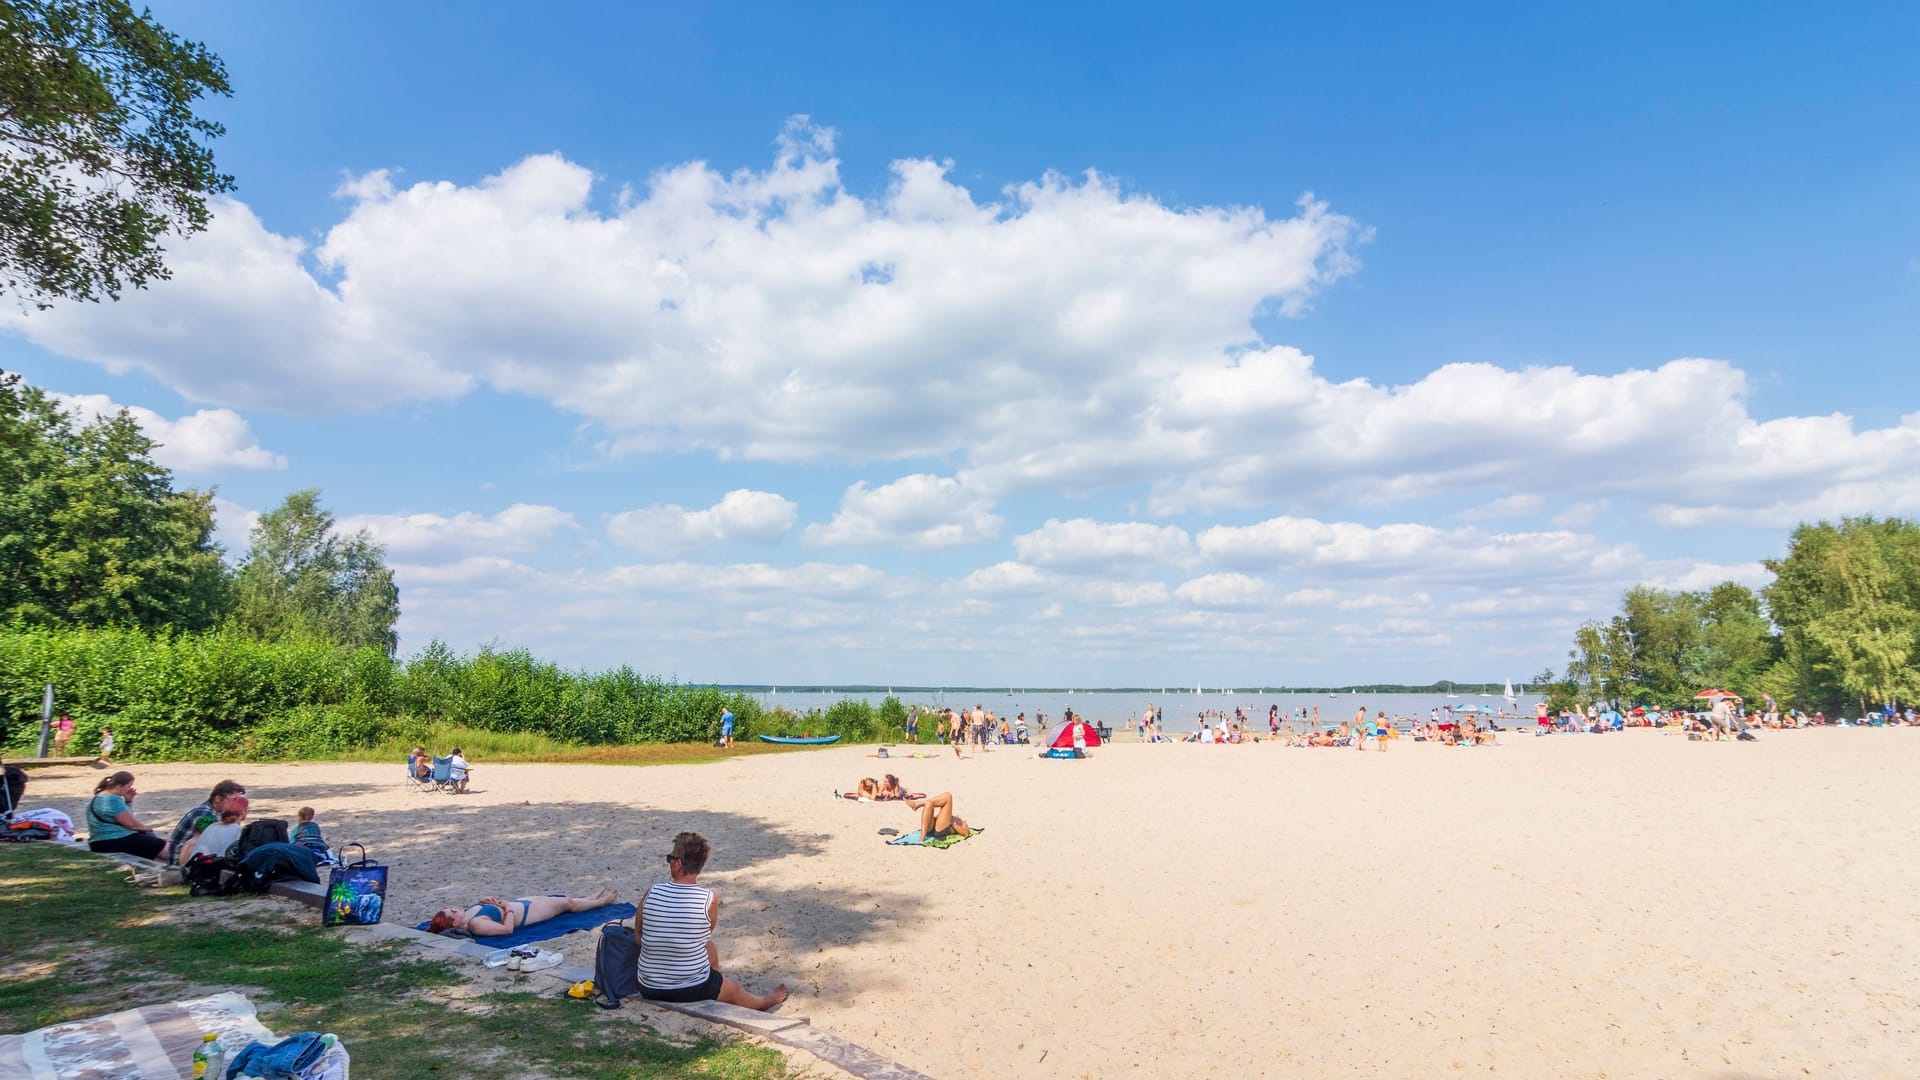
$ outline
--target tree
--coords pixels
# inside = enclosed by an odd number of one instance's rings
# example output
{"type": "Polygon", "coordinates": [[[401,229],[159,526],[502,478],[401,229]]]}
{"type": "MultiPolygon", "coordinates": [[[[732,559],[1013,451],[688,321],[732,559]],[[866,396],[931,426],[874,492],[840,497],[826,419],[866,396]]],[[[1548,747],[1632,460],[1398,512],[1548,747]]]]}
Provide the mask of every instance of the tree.
{"type": "Polygon", "coordinates": [[[262,516],[251,532],[249,553],[238,571],[234,621],[245,630],[269,638],[308,633],[347,648],[375,646],[391,657],[397,645],[398,592],[391,571],[384,563],[384,550],[365,530],[344,538],[335,535],[333,516],[320,505],[318,492],[310,489],[292,493],[278,508],[262,516]]]}
{"type": "Polygon", "coordinates": [[[54,399],[0,372],[0,618],[38,625],[126,626],[204,630],[223,618],[228,601],[227,574],[218,546],[212,541],[213,515],[211,493],[173,490],[170,473],[150,458],[154,444],[124,410],[77,428],[54,399]]]}
{"type": "Polygon", "coordinates": [[[1777,579],[1765,591],[1769,612],[1781,632],[1784,655],[1801,695],[1827,706],[1914,699],[1920,692],[1914,672],[1920,646],[1920,525],[1899,519],[1883,521],[1867,517],[1843,519],[1840,524],[1801,525],[1791,536],[1787,558],[1766,563],[1777,579]]]}
{"type": "Polygon", "coordinates": [[[171,231],[183,235],[204,230],[209,220],[206,198],[233,189],[232,177],[219,173],[207,142],[224,133],[224,127],[195,115],[191,106],[205,94],[231,95],[223,62],[201,44],[182,40],[122,0],[0,0],[0,276],[6,291],[43,309],[56,299],[97,301],[169,276],[159,241],[171,231]]]}

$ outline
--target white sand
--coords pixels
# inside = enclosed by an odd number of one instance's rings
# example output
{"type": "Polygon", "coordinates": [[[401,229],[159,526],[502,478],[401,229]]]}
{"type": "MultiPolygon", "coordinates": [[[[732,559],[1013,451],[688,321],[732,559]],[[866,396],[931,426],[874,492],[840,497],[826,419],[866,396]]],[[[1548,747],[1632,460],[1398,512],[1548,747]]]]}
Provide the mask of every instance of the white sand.
{"type": "MultiPolygon", "coordinates": [[[[508,896],[613,883],[631,898],[660,876],[672,834],[694,828],[716,848],[704,882],[720,891],[722,967],[757,991],[784,979],[815,1024],[938,1076],[1419,1075],[1496,1072],[1514,1076],[1920,1076],[1920,730],[1767,732],[1757,744],[1702,744],[1655,732],[1531,739],[1474,751],[1400,742],[1388,754],[1329,749],[1119,745],[1083,762],[1043,761],[1010,747],[977,759],[873,760],[858,746],[689,767],[492,766],[477,762],[476,794],[461,798],[405,791],[399,765],[145,766],[136,812],[167,824],[227,774],[248,783],[256,817],[313,805],[330,840],[360,839],[394,869],[390,917],[409,922],[487,892],[508,896]],[[962,815],[988,831],[948,851],[884,846],[877,830],[913,827],[904,807],[832,801],[830,790],[885,770],[926,791],[955,790],[962,815]]],[[[25,803],[78,811],[97,772],[38,770],[25,803]]],[[[569,938],[570,960],[589,963],[583,938],[569,938]]]]}

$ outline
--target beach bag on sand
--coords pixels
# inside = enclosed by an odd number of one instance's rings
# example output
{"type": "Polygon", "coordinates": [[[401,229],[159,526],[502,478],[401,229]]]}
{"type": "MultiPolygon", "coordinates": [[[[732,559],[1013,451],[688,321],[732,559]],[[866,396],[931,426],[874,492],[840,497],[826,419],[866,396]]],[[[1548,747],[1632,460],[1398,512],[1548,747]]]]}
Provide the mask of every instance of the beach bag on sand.
{"type": "Polygon", "coordinates": [[[388,877],[388,866],[371,864],[363,844],[342,844],[338,863],[330,868],[326,901],[322,911],[323,927],[375,925],[381,920],[388,877]],[[346,863],[346,851],[349,846],[360,850],[359,862],[346,863]]]}
{"type": "Polygon", "coordinates": [[[640,987],[637,972],[639,949],[631,927],[618,922],[603,925],[595,956],[594,987],[603,995],[602,1008],[617,1008],[621,998],[639,995],[640,987]]]}

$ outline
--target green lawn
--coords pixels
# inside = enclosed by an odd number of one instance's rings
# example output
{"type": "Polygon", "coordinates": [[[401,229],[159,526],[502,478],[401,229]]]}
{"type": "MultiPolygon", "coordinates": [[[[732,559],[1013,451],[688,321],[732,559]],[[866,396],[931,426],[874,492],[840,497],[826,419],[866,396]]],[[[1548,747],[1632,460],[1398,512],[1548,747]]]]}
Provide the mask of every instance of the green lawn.
{"type": "Polygon", "coordinates": [[[623,1080],[662,1077],[769,1078],[786,1076],[783,1059],[772,1049],[717,1039],[682,1045],[660,1038],[643,1025],[559,994],[503,993],[475,997],[459,991],[467,963],[423,956],[403,945],[348,943],[342,931],[322,931],[310,911],[267,900],[188,898],[183,889],[149,890],[129,885],[125,871],[103,858],[46,845],[0,844],[0,923],[8,946],[0,963],[0,1033],[17,1033],[54,1023],[228,989],[244,992],[262,1009],[264,1022],[281,1036],[307,1030],[334,1031],[352,1053],[355,1080],[456,1077],[483,1080],[535,1077],[623,1080]]]}

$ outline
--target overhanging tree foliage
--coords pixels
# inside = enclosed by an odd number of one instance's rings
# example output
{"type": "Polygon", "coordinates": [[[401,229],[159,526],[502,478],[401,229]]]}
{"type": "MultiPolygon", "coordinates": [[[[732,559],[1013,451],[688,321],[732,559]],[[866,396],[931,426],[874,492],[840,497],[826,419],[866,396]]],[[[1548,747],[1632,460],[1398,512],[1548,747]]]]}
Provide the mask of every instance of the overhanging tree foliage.
{"type": "Polygon", "coordinates": [[[0,0],[0,283],[20,301],[44,308],[57,299],[96,301],[168,276],[160,241],[169,231],[184,234],[204,230],[209,220],[206,198],[232,189],[234,180],[218,171],[207,142],[224,133],[223,126],[195,115],[192,106],[206,94],[230,95],[224,64],[202,44],[182,40],[122,0],[0,0]]]}
{"type": "Polygon", "coordinates": [[[320,505],[318,492],[310,489],[291,494],[278,508],[262,516],[252,530],[250,551],[238,572],[234,620],[242,629],[267,638],[310,635],[347,648],[377,647],[391,657],[397,646],[398,593],[391,570],[384,564],[384,549],[364,531],[343,538],[335,534],[333,516],[320,505]]]}

